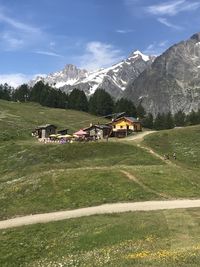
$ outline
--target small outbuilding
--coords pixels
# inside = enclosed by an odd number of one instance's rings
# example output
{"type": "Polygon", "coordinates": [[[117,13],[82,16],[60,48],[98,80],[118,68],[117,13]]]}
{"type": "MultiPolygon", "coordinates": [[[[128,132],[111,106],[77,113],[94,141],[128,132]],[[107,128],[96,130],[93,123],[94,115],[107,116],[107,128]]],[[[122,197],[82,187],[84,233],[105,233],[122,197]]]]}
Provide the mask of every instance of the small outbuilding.
{"type": "Polygon", "coordinates": [[[35,130],[35,136],[39,138],[40,139],[50,138],[49,137],[50,135],[55,134],[56,134],[56,129],[58,128],[54,125],[50,124],[45,124],[47,125],[42,125],[37,127],[35,130]]]}

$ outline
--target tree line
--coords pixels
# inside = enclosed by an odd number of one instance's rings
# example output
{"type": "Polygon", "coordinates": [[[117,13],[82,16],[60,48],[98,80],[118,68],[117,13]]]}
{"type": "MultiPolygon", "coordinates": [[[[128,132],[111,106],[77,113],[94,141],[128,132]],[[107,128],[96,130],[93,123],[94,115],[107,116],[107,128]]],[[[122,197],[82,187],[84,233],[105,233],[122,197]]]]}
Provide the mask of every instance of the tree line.
{"type": "Polygon", "coordinates": [[[200,110],[191,112],[187,115],[181,111],[177,112],[174,116],[171,113],[163,114],[158,113],[155,119],[151,113],[146,113],[142,105],[135,106],[133,102],[130,100],[122,98],[116,101],[115,102],[109,93],[102,89],[97,89],[93,95],[88,99],[83,91],[78,89],[74,89],[68,94],[58,89],[53,88],[47,84],[44,84],[41,80],[34,85],[31,87],[26,84],[21,85],[15,90],[7,84],[0,85],[0,99],[11,101],[28,102],[36,102],[44,106],[56,108],[68,109],[72,109],[87,112],[99,116],[105,116],[109,114],[125,112],[126,116],[130,116],[138,118],[141,120],[143,127],[159,130],[175,128],[175,126],[180,127],[190,125],[200,124],[200,110]]]}

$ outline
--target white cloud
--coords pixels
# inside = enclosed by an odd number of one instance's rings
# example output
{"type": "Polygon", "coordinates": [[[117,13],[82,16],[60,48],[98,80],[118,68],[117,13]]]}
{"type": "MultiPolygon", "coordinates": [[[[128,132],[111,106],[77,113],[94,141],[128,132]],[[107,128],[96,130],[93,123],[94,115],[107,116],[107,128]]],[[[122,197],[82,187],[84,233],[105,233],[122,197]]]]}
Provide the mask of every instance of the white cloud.
{"type": "Polygon", "coordinates": [[[87,43],[84,55],[79,58],[80,62],[79,66],[90,70],[94,70],[111,65],[119,61],[124,57],[122,56],[121,51],[115,48],[111,45],[96,41],[91,42],[87,43]]]}
{"type": "Polygon", "coordinates": [[[146,8],[146,11],[151,14],[156,15],[168,15],[173,16],[181,12],[188,11],[192,11],[198,9],[200,6],[200,2],[193,2],[186,0],[177,0],[175,1],[171,1],[165,2],[161,4],[153,5],[146,8]]]}
{"type": "Polygon", "coordinates": [[[0,8],[0,24],[2,24],[3,25],[0,37],[0,49],[2,50],[9,51],[22,49],[27,47],[31,47],[38,44],[42,42],[43,42],[44,44],[47,39],[46,35],[40,28],[32,26],[27,23],[19,21],[12,16],[13,17],[9,16],[2,11],[2,8],[0,8]]]}
{"type": "Polygon", "coordinates": [[[120,29],[116,30],[116,32],[121,34],[125,34],[133,32],[133,30],[127,29],[128,30],[123,29],[120,29]]]}
{"type": "Polygon", "coordinates": [[[0,84],[4,84],[6,83],[11,86],[15,88],[16,88],[21,85],[25,83],[27,83],[31,80],[36,78],[37,77],[44,77],[47,75],[45,74],[36,74],[32,75],[19,73],[15,73],[11,74],[0,74],[0,84]]]}
{"type": "Polygon", "coordinates": [[[39,51],[35,51],[35,53],[48,56],[59,57],[63,57],[63,56],[54,52],[50,51],[45,51],[37,50],[39,51]]]}
{"type": "Polygon", "coordinates": [[[180,26],[173,24],[170,22],[165,18],[158,18],[157,20],[162,24],[170,28],[178,30],[182,30],[183,28],[180,26]]]}
{"type": "Polygon", "coordinates": [[[24,40],[21,39],[21,38],[13,36],[13,35],[8,32],[5,32],[1,35],[0,40],[3,42],[7,44],[7,47],[6,45],[5,50],[13,50],[21,48],[24,46],[24,40]]]}
{"type": "Polygon", "coordinates": [[[40,29],[29,25],[25,23],[19,22],[19,21],[9,17],[10,16],[7,16],[0,11],[0,22],[3,22],[18,30],[24,31],[30,33],[41,33],[41,30],[40,29]]]}
{"type": "Polygon", "coordinates": [[[0,84],[2,84],[6,83],[15,88],[20,85],[24,83],[26,83],[31,79],[33,78],[33,75],[27,75],[20,73],[17,73],[13,74],[0,74],[0,84]]]}

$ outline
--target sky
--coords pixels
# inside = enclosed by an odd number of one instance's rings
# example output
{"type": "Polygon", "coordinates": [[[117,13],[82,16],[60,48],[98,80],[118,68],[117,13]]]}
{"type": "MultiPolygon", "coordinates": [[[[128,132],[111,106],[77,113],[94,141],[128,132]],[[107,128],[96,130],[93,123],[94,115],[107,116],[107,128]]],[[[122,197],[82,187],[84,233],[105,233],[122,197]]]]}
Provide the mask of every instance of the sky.
{"type": "Polygon", "coordinates": [[[0,0],[0,83],[8,83],[14,87],[28,81],[36,76],[50,73],[63,69],[66,64],[74,64],[79,67],[93,70],[104,67],[110,66],[129,56],[135,50],[139,50],[145,54],[152,55],[159,55],[172,45],[182,40],[188,39],[193,34],[200,31],[200,0],[16,0],[0,0]]]}

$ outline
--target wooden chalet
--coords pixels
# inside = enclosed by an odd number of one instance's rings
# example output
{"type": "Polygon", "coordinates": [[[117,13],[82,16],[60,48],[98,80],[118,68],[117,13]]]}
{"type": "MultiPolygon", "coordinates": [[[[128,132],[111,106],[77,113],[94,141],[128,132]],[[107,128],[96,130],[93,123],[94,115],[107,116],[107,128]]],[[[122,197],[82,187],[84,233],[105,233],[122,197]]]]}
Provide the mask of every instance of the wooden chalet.
{"type": "Polygon", "coordinates": [[[112,124],[112,136],[117,137],[124,137],[133,132],[137,132],[142,131],[142,127],[141,123],[138,119],[131,117],[122,117],[117,119],[116,119],[112,121],[111,126],[112,124]]]}
{"type": "Polygon", "coordinates": [[[89,136],[94,138],[95,139],[104,139],[109,137],[112,131],[112,126],[110,125],[99,124],[93,125],[91,123],[90,127],[84,128],[83,130],[87,132],[89,135],[89,136]]]}
{"type": "Polygon", "coordinates": [[[37,127],[34,132],[34,135],[40,139],[50,138],[49,137],[50,135],[55,134],[56,134],[56,129],[58,128],[54,125],[50,124],[45,124],[47,125],[42,125],[37,127]]]}

